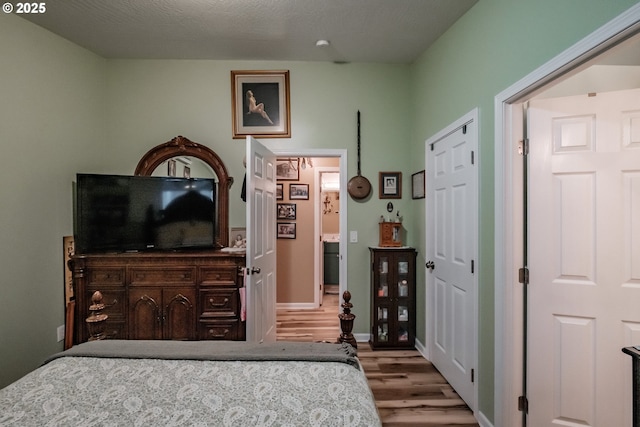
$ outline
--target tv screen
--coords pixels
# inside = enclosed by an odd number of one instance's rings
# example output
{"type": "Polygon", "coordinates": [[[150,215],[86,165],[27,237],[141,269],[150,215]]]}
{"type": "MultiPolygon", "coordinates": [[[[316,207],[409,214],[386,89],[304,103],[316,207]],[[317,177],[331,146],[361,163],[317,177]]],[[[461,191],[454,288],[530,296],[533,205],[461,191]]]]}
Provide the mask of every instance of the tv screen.
{"type": "Polygon", "coordinates": [[[76,212],[75,237],[76,253],[117,252],[151,250],[174,250],[186,248],[210,248],[215,246],[215,217],[216,185],[214,179],[108,175],[88,174],[78,174],[76,184],[76,212]]]}

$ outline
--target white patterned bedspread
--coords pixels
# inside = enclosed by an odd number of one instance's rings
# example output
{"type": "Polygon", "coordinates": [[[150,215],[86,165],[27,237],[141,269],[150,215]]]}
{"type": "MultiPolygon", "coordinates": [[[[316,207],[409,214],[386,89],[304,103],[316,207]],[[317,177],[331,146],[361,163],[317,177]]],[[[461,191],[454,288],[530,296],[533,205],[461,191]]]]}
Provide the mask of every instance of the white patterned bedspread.
{"type": "Polygon", "coordinates": [[[303,426],[381,426],[370,388],[362,371],[348,364],[335,362],[264,361],[257,362],[141,359],[119,359],[84,357],[64,357],[50,362],[0,391],[0,426],[260,426],[298,427],[303,426]]]}

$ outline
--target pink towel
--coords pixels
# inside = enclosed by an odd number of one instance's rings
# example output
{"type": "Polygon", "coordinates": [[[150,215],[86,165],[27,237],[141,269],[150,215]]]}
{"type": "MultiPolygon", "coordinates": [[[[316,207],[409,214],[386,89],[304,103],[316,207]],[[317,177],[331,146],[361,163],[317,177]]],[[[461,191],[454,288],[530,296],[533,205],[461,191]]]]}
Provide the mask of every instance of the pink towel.
{"type": "Polygon", "coordinates": [[[246,293],[246,289],[246,287],[239,288],[241,306],[240,313],[240,317],[241,321],[245,321],[246,319],[246,309],[245,305],[246,293]]]}

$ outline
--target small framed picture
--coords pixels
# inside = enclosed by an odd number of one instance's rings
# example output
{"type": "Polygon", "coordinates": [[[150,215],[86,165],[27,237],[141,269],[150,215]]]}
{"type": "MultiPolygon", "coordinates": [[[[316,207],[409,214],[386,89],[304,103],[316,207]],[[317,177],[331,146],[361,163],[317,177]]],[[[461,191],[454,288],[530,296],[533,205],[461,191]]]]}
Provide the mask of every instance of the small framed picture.
{"type": "Polygon", "coordinates": [[[191,178],[191,170],[189,166],[184,166],[183,171],[183,177],[186,178],[191,178]]]}
{"type": "Polygon", "coordinates": [[[425,170],[423,170],[412,174],[412,199],[418,199],[425,198],[425,170]]]}
{"type": "Polygon", "coordinates": [[[299,180],[299,158],[287,158],[285,159],[276,159],[276,180],[299,180]]]}
{"type": "Polygon", "coordinates": [[[292,203],[277,203],[277,219],[294,220],[296,219],[296,204],[292,203]]]}
{"type": "Polygon", "coordinates": [[[246,248],[246,227],[231,227],[229,231],[229,246],[235,248],[246,248]]]}
{"type": "Polygon", "coordinates": [[[233,139],[244,138],[248,135],[264,138],[291,138],[290,113],[289,70],[268,71],[252,70],[250,71],[231,71],[233,139]]]}
{"type": "Polygon", "coordinates": [[[277,183],[276,186],[276,200],[283,200],[283,184],[279,183],[277,183]]]}
{"type": "Polygon", "coordinates": [[[278,222],[277,225],[277,239],[296,239],[296,223],[292,222],[278,222]]]}
{"type": "Polygon", "coordinates": [[[289,196],[290,200],[309,200],[309,184],[290,184],[289,189],[289,196]]]}
{"type": "Polygon", "coordinates": [[[177,163],[175,159],[171,159],[167,161],[168,169],[167,173],[169,177],[176,177],[177,163]]]}
{"type": "Polygon", "coordinates": [[[401,198],[402,172],[379,172],[379,199],[397,199],[401,198]]]}

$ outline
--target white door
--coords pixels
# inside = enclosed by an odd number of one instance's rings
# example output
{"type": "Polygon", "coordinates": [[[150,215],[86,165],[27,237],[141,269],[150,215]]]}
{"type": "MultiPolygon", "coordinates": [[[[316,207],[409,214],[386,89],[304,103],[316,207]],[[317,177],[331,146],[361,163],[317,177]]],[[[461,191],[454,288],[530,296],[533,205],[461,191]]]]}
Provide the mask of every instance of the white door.
{"type": "Polygon", "coordinates": [[[473,411],[476,403],[475,371],[477,350],[477,299],[476,295],[477,253],[477,220],[478,216],[477,197],[477,109],[444,131],[442,137],[437,136],[427,141],[426,150],[426,191],[427,269],[426,273],[428,325],[431,361],[473,411]]]}
{"type": "Polygon", "coordinates": [[[528,394],[530,426],[631,426],[631,359],[620,351],[622,347],[640,344],[640,90],[633,91],[601,93],[591,97],[581,96],[531,101],[529,112],[529,210],[528,215],[529,269],[528,394]]]}
{"type": "Polygon", "coordinates": [[[247,201],[246,206],[247,228],[247,243],[245,285],[246,289],[246,327],[247,341],[267,342],[276,340],[276,214],[276,175],[275,171],[276,159],[274,154],[252,137],[248,136],[246,142],[247,174],[247,201]]]}

